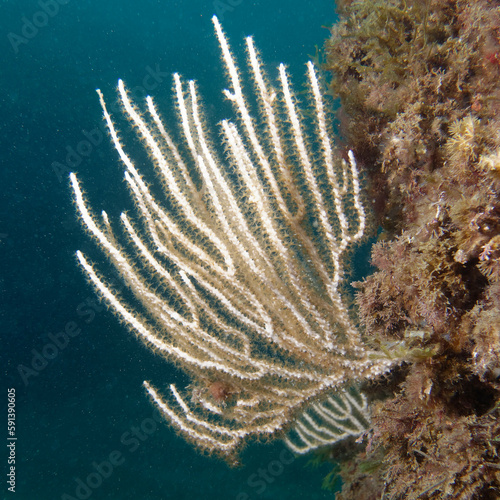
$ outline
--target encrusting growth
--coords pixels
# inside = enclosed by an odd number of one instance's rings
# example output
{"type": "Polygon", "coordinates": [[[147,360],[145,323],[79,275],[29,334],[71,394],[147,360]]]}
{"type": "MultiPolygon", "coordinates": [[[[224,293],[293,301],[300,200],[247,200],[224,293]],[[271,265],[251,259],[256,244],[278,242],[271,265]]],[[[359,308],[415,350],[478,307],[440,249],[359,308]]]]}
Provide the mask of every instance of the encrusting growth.
{"type": "Polygon", "coordinates": [[[251,37],[246,39],[247,57],[259,114],[251,114],[239,71],[216,16],[213,20],[230,86],[224,93],[236,110],[237,122],[223,120],[219,126],[224,155],[208,135],[194,81],[183,82],[178,74],[174,75],[175,100],[184,144],[178,148],[164,126],[153,100],[147,97],[147,111],[140,111],[129,97],[121,79],[118,85],[121,103],[156,167],[165,199],[163,203],[154,195],[125,151],[100,91],[99,96],[113,143],[125,167],[125,178],[135,203],[135,215],[121,214],[122,228],[117,232],[104,212],[100,221],[91,213],[74,172],[70,179],[81,219],[135,297],[133,304],[113,289],[79,250],[78,260],[99,293],[149,347],[181,367],[191,378],[192,384],[182,391],[173,384],[164,395],[148,381],[143,385],[164,416],[182,435],[201,449],[229,456],[251,435],[272,435],[297,423],[288,442],[297,453],[364,431],[368,414],[364,397],[342,389],[343,383],[374,377],[389,370],[396,361],[366,346],[351,319],[340,290],[343,277],[343,260],[346,249],[362,237],[366,224],[354,154],[349,153],[348,162],[335,158],[316,69],[310,61],[307,66],[311,120],[303,118],[283,63],[279,67],[279,92],[270,87],[251,37]],[[338,394],[308,408],[309,400],[324,397],[333,388],[338,394]]]}

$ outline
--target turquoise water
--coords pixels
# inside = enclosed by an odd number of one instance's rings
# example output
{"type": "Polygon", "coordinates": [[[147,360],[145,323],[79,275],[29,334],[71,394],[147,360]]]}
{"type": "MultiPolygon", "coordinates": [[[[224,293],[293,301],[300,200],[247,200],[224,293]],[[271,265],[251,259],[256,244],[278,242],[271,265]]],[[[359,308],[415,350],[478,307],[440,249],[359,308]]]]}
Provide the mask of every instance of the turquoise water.
{"type": "MultiPolygon", "coordinates": [[[[144,379],[154,380],[157,385],[186,382],[182,375],[145,349],[98,301],[77,266],[74,253],[78,248],[93,251],[77,220],[67,180],[68,171],[77,171],[94,205],[116,216],[129,203],[121,184],[122,170],[103,130],[101,113],[95,89],[100,87],[112,104],[118,77],[138,92],[145,88],[160,101],[170,99],[173,71],[198,81],[211,121],[229,115],[220,91],[225,85],[210,17],[217,12],[237,58],[243,66],[243,36],[253,34],[271,76],[279,62],[287,62],[299,90],[307,59],[322,45],[328,32],[321,27],[335,21],[333,1],[316,0],[313,7],[301,1],[197,0],[94,1],[60,0],[36,1],[14,0],[1,2],[0,143],[0,248],[1,276],[0,330],[2,342],[3,401],[7,402],[7,388],[16,389],[15,495],[9,492],[6,480],[2,478],[1,497],[20,500],[127,499],[332,499],[332,494],[321,490],[321,480],[330,470],[328,465],[315,469],[307,465],[309,458],[293,459],[280,442],[250,445],[242,454],[242,468],[230,469],[221,461],[201,456],[162,423],[157,424],[141,384],[144,379]]],[[[7,451],[0,455],[3,475],[7,472],[7,451]]]]}

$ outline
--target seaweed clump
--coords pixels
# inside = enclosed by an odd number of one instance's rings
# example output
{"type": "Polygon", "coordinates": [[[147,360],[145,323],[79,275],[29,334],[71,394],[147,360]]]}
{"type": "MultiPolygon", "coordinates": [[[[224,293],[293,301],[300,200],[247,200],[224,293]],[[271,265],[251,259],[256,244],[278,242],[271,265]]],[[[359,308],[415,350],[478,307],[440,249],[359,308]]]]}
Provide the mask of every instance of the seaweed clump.
{"type": "MultiPolygon", "coordinates": [[[[342,99],[339,115],[342,138],[366,169],[374,212],[383,234],[372,250],[372,262],[377,271],[358,284],[357,302],[366,337],[383,346],[403,343],[413,359],[393,378],[390,395],[374,405],[373,427],[361,452],[342,463],[340,475],[346,480],[338,498],[432,499],[437,498],[484,499],[500,498],[500,177],[500,2],[493,0],[345,0],[339,3],[340,21],[332,28],[327,47],[327,68],[332,74],[332,91],[342,99]]],[[[368,389],[373,392],[381,390],[381,383],[368,389]]]]}

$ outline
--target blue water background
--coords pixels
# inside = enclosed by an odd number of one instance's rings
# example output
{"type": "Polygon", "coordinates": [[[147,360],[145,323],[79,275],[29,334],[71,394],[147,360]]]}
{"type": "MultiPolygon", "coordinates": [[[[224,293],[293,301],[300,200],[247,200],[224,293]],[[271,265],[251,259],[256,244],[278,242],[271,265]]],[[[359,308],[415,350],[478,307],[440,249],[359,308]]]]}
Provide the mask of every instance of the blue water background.
{"type": "MultiPolygon", "coordinates": [[[[230,469],[222,461],[201,456],[165,425],[153,425],[153,409],[141,384],[146,379],[160,386],[185,379],[136,340],[104,306],[97,304],[94,293],[76,264],[75,250],[91,251],[92,245],[77,221],[67,178],[69,170],[77,171],[96,210],[104,207],[113,218],[130,204],[122,185],[123,169],[107,137],[97,140],[103,122],[95,88],[101,88],[110,103],[114,103],[117,78],[122,78],[130,88],[152,87],[150,91],[160,103],[170,103],[173,71],[197,80],[211,121],[231,115],[220,91],[226,86],[210,17],[217,11],[239,63],[244,66],[243,37],[253,34],[271,76],[275,76],[278,63],[286,61],[299,91],[305,70],[304,63],[321,48],[329,32],[323,28],[336,20],[332,0],[301,1],[199,0],[167,1],[145,0],[62,1],[6,0],[0,2],[1,63],[0,68],[0,273],[0,318],[2,386],[1,409],[7,401],[7,387],[16,389],[16,494],[6,491],[7,454],[4,444],[0,459],[2,478],[0,499],[51,500],[78,498],[127,500],[192,499],[332,499],[332,494],[321,490],[321,480],[330,470],[328,464],[316,469],[308,465],[309,456],[291,461],[281,442],[252,444],[242,454],[242,468],[230,469]],[[36,355],[46,349],[63,329],[77,334],[46,363],[30,373],[36,355]],[[101,468],[101,485],[94,469],[118,453],[121,458],[112,471],[101,468]],[[81,481],[93,484],[90,493],[77,487],[81,481]],[[131,439],[143,425],[142,439],[131,439]]],[[[6,441],[6,412],[0,412],[1,440],[6,441]]]]}

